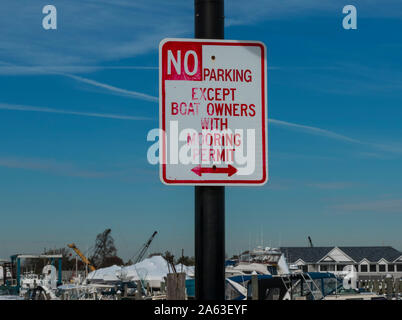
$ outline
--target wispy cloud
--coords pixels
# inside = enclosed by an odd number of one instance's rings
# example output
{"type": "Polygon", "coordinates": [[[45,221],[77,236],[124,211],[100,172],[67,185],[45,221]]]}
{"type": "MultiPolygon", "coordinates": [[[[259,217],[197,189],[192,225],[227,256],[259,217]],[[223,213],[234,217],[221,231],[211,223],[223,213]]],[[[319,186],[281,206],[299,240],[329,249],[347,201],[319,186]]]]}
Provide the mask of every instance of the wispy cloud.
{"type": "Polygon", "coordinates": [[[299,159],[304,161],[305,160],[312,160],[312,159],[316,160],[331,161],[335,160],[339,160],[339,158],[338,157],[330,156],[326,156],[307,153],[309,154],[304,154],[292,152],[279,152],[277,151],[273,154],[271,151],[271,158],[289,160],[299,159]]]}
{"type": "Polygon", "coordinates": [[[344,212],[367,212],[390,213],[402,213],[402,198],[395,198],[397,199],[392,199],[370,200],[365,201],[350,203],[346,203],[332,206],[331,208],[336,210],[340,210],[344,212]]]}
{"type": "MultiPolygon", "coordinates": [[[[316,135],[349,143],[357,144],[363,146],[373,149],[377,150],[378,152],[389,153],[393,154],[398,155],[402,154],[402,145],[398,144],[392,144],[388,142],[384,143],[377,143],[368,142],[360,140],[347,136],[340,134],[330,130],[324,129],[318,127],[301,124],[274,119],[268,119],[268,121],[271,124],[305,133],[309,134],[316,135]]],[[[371,158],[375,157],[379,159],[381,158],[385,159],[386,158],[383,154],[368,152],[361,152],[359,156],[366,156],[371,158]]]]}
{"type": "Polygon", "coordinates": [[[82,177],[87,178],[100,178],[105,176],[106,174],[102,172],[93,171],[80,169],[69,163],[59,162],[54,160],[48,159],[29,158],[7,157],[0,157],[0,167],[4,167],[9,168],[30,170],[46,172],[68,176],[82,177]]]}
{"type": "MultiPolygon", "coordinates": [[[[84,2],[76,0],[58,0],[56,5],[58,10],[59,27],[57,31],[48,32],[44,31],[41,25],[41,5],[28,0],[10,1],[2,5],[0,13],[0,29],[5,31],[0,34],[0,60],[20,66],[64,66],[74,65],[79,66],[98,65],[104,62],[136,56],[157,50],[159,42],[162,38],[192,35],[193,31],[193,22],[192,5],[176,1],[146,1],[141,3],[130,1],[111,1],[89,0],[84,2]],[[16,12],[22,19],[15,19],[16,12]]],[[[22,69],[8,69],[8,72],[16,71],[21,73],[22,69]]],[[[64,68],[57,70],[67,72],[64,68]]]]}
{"type": "MultiPolygon", "coordinates": [[[[339,140],[350,143],[361,144],[366,144],[364,142],[329,130],[307,125],[299,124],[276,119],[269,118],[268,122],[274,125],[303,132],[306,133],[326,137],[332,139],[339,140]]],[[[59,73],[59,74],[87,84],[95,86],[106,90],[114,94],[122,95],[131,98],[144,100],[154,102],[158,102],[159,98],[158,97],[142,93],[142,92],[128,90],[106,84],[89,79],[83,77],[70,74],[63,74],[59,73]]],[[[384,148],[386,147],[382,145],[376,146],[384,148]]]]}
{"type": "Polygon", "coordinates": [[[126,120],[133,120],[137,121],[146,120],[152,120],[152,118],[145,117],[141,117],[125,115],[114,114],[104,113],[82,112],[78,111],[64,110],[50,108],[42,107],[31,106],[21,105],[8,104],[0,103],[0,109],[5,110],[21,111],[34,112],[39,112],[50,113],[70,115],[90,117],[103,118],[113,119],[126,120]]]}
{"type": "MultiPolygon", "coordinates": [[[[341,94],[344,95],[357,96],[362,95],[366,96],[372,94],[384,93],[391,94],[399,93],[402,87],[402,80],[401,82],[402,73],[394,66],[390,67],[374,65],[364,65],[360,63],[338,62],[331,72],[326,73],[321,72],[320,68],[312,69],[312,73],[308,74],[308,78],[305,78],[305,81],[292,82],[293,85],[315,92],[319,91],[326,94],[337,95],[341,94]]],[[[293,71],[298,71],[303,69],[294,68],[293,71]]]]}
{"type": "MultiPolygon", "coordinates": [[[[151,71],[159,71],[159,66],[123,65],[51,65],[37,66],[21,65],[17,65],[1,61],[0,62],[0,75],[41,75],[52,74],[65,75],[67,76],[72,74],[89,73],[105,70],[138,70],[142,71],[146,70],[151,71]]],[[[310,70],[339,70],[343,67],[329,66],[319,66],[315,67],[309,66],[272,66],[267,66],[267,70],[278,71],[310,70]]]]}
{"type": "MultiPolygon", "coordinates": [[[[153,118],[107,113],[102,113],[86,112],[67,110],[33,106],[0,103],[0,109],[5,110],[22,111],[39,112],[61,114],[81,116],[92,117],[127,120],[133,120],[137,121],[142,120],[154,120],[153,118]]],[[[358,140],[342,135],[335,133],[335,132],[319,128],[275,119],[269,119],[268,122],[283,127],[298,130],[310,134],[322,136],[329,138],[347,142],[364,144],[358,140]]],[[[100,87],[114,92],[116,89],[116,92],[127,91],[116,87],[112,87],[113,89],[108,88],[108,85],[101,84],[96,82],[100,87]]],[[[142,94],[130,94],[129,96],[139,99],[143,99],[142,94]]],[[[154,99],[158,100],[155,96],[154,99]]],[[[146,97],[147,100],[150,97],[146,97]]]]}
{"type": "Polygon", "coordinates": [[[383,152],[382,153],[376,152],[358,152],[354,155],[359,158],[370,159],[378,159],[382,160],[391,159],[390,155],[383,152]]]}
{"type": "Polygon", "coordinates": [[[356,139],[348,137],[344,135],[328,130],[316,127],[305,125],[290,122],[269,118],[268,122],[275,125],[287,128],[293,129],[307,133],[322,136],[333,139],[344,141],[346,142],[362,144],[362,142],[356,139]]]}
{"type": "Polygon", "coordinates": [[[159,101],[158,97],[135,91],[128,90],[113,86],[103,83],[89,79],[83,77],[70,74],[61,74],[67,77],[69,77],[77,81],[101,88],[111,92],[111,93],[130,97],[147,101],[155,102],[159,101]]]}
{"type": "Polygon", "coordinates": [[[382,143],[375,143],[371,144],[373,147],[381,151],[397,154],[402,154],[402,145],[393,143],[394,144],[386,143],[388,144],[382,143]]]}
{"type": "Polygon", "coordinates": [[[69,74],[86,73],[90,73],[103,70],[139,70],[143,71],[146,70],[154,71],[160,68],[153,66],[138,66],[122,65],[118,66],[98,65],[66,65],[44,66],[13,65],[13,64],[2,62],[0,60],[0,75],[38,75],[61,74],[69,74]]]}
{"type": "MultiPolygon", "coordinates": [[[[378,151],[400,155],[402,152],[402,146],[399,144],[365,142],[330,130],[308,125],[301,124],[277,119],[269,118],[268,121],[270,124],[289,129],[294,130],[308,134],[320,136],[348,143],[358,144],[364,146],[374,149],[378,151]]],[[[99,113],[64,110],[41,107],[17,105],[11,104],[0,103],[0,109],[5,109],[10,110],[54,113],[93,117],[128,120],[154,120],[151,118],[105,113],[99,113]]],[[[147,94],[141,92],[124,89],[83,77],[64,73],[55,72],[52,74],[55,74],[71,78],[79,82],[94,86],[105,90],[110,93],[128,97],[134,99],[138,99],[153,102],[155,103],[159,101],[158,97],[147,94]]],[[[361,152],[361,156],[365,155],[373,159],[373,153],[361,152]]],[[[375,153],[375,158],[381,158],[382,154],[375,153]]]]}
{"type": "Polygon", "coordinates": [[[115,66],[107,67],[71,66],[55,67],[47,67],[39,66],[35,67],[23,66],[23,67],[4,62],[0,62],[0,74],[2,73],[8,74],[9,72],[15,74],[38,74],[55,75],[67,77],[79,82],[100,88],[117,95],[148,101],[155,102],[159,101],[158,97],[136,91],[121,88],[80,76],[75,75],[71,73],[62,72],[62,70],[79,71],[83,71],[87,72],[100,70],[105,68],[116,69],[125,69],[130,68],[146,70],[158,70],[158,67],[136,66],[121,66],[113,67],[115,66]]]}
{"type": "Polygon", "coordinates": [[[339,190],[343,189],[350,188],[357,185],[355,183],[347,182],[320,182],[316,183],[308,183],[307,186],[310,187],[318,189],[327,190],[339,190]]]}
{"type": "MultiPolygon", "coordinates": [[[[352,143],[373,148],[380,151],[395,154],[402,154],[402,147],[398,145],[394,145],[375,143],[367,143],[329,130],[316,127],[270,118],[268,122],[275,125],[288,129],[299,131],[308,134],[320,136],[348,143],[352,143]]],[[[33,112],[39,112],[59,114],[111,119],[128,120],[134,121],[155,120],[154,118],[108,113],[85,112],[34,106],[0,103],[0,110],[7,110],[33,112]]],[[[95,81],[96,84],[92,83],[92,80],[87,79],[88,83],[118,94],[123,94],[129,97],[137,99],[144,99],[148,101],[156,102],[159,98],[136,92],[126,90],[100,83],[95,81]]],[[[386,158],[377,153],[375,158],[386,158]]],[[[372,158],[374,154],[369,152],[367,156],[372,158]]],[[[362,152],[361,154],[363,157],[366,153],[362,152]]]]}
{"type": "MultiPolygon", "coordinates": [[[[10,1],[2,4],[0,15],[0,29],[5,31],[0,34],[0,60],[23,66],[37,66],[96,65],[109,61],[136,56],[157,50],[159,41],[164,37],[193,36],[193,20],[194,10],[192,1],[173,0],[167,1],[158,0],[140,1],[118,0],[57,0],[57,6],[60,24],[57,31],[45,32],[41,25],[41,5],[29,0],[10,1]],[[22,18],[16,20],[16,14],[22,18]]],[[[342,0],[291,0],[287,1],[267,0],[256,0],[251,4],[242,0],[230,0],[225,5],[226,26],[239,25],[247,25],[270,19],[287,19],[299,16],[312,16],[341,15],[341,9],[346,3],[342,0]]],[[[367,1],[359,4],[366,17],[401,17],[400,0],[383,0],[380,5],[375,1],[367,1]]],[[[6,72],[23,71],[22,69],[8,68],[6,72]]],[[[58,71],[68,72],[64,67],[58,71]]]]}

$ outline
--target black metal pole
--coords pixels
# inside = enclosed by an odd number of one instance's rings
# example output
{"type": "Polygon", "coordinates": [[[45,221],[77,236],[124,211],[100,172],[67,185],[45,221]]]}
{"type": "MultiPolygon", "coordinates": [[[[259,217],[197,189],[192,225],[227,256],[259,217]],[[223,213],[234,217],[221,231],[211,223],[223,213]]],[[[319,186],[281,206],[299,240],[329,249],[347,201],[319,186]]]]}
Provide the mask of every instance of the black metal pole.
{"type": "MultiPolygon", "coordinates": [[[[222,186],[195,186],[195,193],[195,292],[197,300],[225,300],[225,188],[222,186]]],[[[195,38],[210,39],[224,39],[224,0],[195,0],[195,38]]]]}
{"type": "Polygon", "coordinates": [[[208,39],[224,39],[224,0],[195,0],[195,38],[208,39]]]}

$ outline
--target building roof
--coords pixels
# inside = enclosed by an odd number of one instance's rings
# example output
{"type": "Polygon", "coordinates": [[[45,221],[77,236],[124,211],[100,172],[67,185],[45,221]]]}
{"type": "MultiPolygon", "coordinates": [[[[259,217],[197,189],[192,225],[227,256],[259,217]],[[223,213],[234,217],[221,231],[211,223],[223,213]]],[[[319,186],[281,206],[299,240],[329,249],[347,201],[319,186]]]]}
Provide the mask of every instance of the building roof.
{"type": "MultiPolygon", "coordinates": [[[[337,247],[343,252],[357,262],[366,259],[371,262],[377,262],[383,258],[389,262],[395,261],[398,257],[402,256],[402,253],[395,249],[389,246],[369,246],[365,247],[353,246],[343,247],[337,247]]],[[[312,263],[316,263],[336,247],[282,247],[281,250],[285,255],[286,258],[289,263],[294,263],[301,258],[305,262],[312,263]]]]}
{"type": "Polygon", "coordinates": [[[280,247],[281,251],[285,256],[288,262],[293,263],[300,259],[301,259],[305,262],[317,262],[333,249],[335,247],[280,247]]]}
{"type": "Polygon", "coordinates": [[[364,259],[373,262],[377,262],[383,258],[389,262],[393,261],[400,257],[402,253],[395,249],[389,246],[375,246],[371,247],[339,247],[339,249],[352,258],[357,262],[359,262],[364,259]]]}

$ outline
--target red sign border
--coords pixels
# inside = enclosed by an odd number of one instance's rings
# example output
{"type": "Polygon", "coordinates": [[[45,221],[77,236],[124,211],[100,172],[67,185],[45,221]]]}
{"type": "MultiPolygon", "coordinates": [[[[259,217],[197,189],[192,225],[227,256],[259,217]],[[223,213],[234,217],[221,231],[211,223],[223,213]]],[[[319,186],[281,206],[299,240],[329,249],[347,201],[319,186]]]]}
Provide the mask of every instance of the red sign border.
{"type": "Polygon", "coordinates": [[[259,180],[219,180],[215,179],[207,180],[187,180],[167,179],[166,174],[166,146],[165,142],[166,138],[164,134],[159,140],[162,144],[162,148],[159,152],[162,159],[164,159],[160,165],[160,178],[163,183],[169,185],[264,185],[268,180],[268,152],[267,125],[268,121],[267,116],[267,85],[266,58],[267,52],[265,44],[259,41],[247,41],[225,40],[199,39],[189,39],[167,38],[161,41],[159,47],[159,85],[160,127],[164,133],[166,128],[165,109],[165,81],[162,74],[162,50],[164,45],[170,42],[180,42],[187,43],[198,42],[202,45],[214,45],[237,46],[255,46],[260,47],[262,53],[261,56],[261,67],[262,116],[262,132],[263,150],[262,154],[263,172],[263,177],[259,180]]]}

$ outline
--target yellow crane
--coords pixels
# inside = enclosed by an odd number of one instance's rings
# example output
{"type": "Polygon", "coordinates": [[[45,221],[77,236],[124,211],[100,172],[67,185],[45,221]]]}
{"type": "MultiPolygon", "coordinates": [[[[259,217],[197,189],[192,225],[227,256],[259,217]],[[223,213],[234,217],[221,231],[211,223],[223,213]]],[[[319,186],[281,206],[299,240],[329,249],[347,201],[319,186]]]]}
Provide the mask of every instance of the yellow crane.
{"type": "Polygon", "coordinates": [[[73,242],[72,244],[68,244],[68,247],[74,250],[75,252],[81,259],[90,269],[91,271],[95,271],[96,269],[86,257],[76,246],[73,242]]]}

